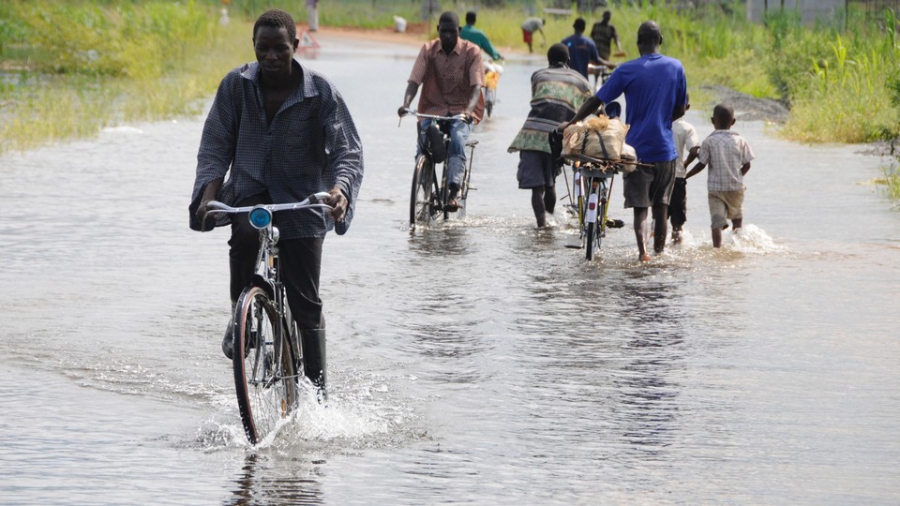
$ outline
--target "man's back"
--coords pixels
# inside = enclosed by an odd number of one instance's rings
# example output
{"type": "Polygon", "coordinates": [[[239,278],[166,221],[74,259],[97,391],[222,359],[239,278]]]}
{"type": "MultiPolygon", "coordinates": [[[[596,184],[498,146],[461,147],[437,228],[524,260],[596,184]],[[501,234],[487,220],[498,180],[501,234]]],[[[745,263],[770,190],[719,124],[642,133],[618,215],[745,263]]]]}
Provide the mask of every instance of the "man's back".
{"type": "Polygon", "coordinates": [[[473,25],[466,25],[460,29],[460,38],[472,42],[478,46],[495,60],[500,58],[500,55],[493,47],[485,33],[473,25]]]}
{"type": "Polygon", "coordinates": [[[598,22],[593,25],[591,32],[591,38],[596,46],[601,58],[609,60],[611,52],[611,42],[616,36],[616,31],[614,26],[600,22],[598,22]]]}
{"type": "Polygon", "coordinates": [[[620,65],[597,93],[597,97],[604,103],[610,103],[624,92],[626,101],[626,121],[630,126],[626,141],[635,148],[639,159],[646,162],[660,162],[673,160],[677,157],[672,132],[672,118],[676,105],[684,105],[686,100],[686,81],[683,67],[680,61],[654,52],[620,65]]]}
{"type": "Polygon", "coordinates": [[[562,40],[562,43],[566,45],[569,51],[570,57],[569,65],[571,69],[575,70],[586,78],[588,77],[588,64],[593,61],[596,62],[599,58],[595,44],[588,38],[580,34],[574,34],[562,40]]]}

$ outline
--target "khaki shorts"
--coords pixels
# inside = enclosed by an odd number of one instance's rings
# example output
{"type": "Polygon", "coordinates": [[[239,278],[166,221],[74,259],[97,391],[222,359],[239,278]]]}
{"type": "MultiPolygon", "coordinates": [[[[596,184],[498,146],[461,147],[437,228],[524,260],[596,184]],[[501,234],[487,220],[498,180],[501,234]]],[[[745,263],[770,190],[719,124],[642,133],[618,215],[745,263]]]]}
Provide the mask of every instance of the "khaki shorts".
{"type": "Polygon", "coordinates": [[[744,189],[737,191],[709,191],[708,200],[710,212],[712,228],[722,228],[727,225],[727,220],[742,219],[742,206],[744,199],[744,189]]]}

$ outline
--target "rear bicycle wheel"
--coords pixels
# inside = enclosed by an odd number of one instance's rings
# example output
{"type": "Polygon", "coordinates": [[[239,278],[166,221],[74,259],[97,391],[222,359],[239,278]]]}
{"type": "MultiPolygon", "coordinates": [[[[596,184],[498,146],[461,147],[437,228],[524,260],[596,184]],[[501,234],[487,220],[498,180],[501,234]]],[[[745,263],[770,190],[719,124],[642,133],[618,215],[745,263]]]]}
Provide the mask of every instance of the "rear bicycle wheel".
{"type": "Polygon", "coordinates": [[[412,187],[409,198],[409,231],[415,230],[417,224],[427,224],[434,219],[437,207],[435,182],[434,181],[434,166],[429,159],[422,154],[416,163],[416,168],[413,172],[412,187]]]}
{"type": "Polygon", "coordinates": [[[251,286],[244,290],[237,302],[235,316],[233,365],[236,393],[241,420],[247,437],[251,444],[256,445],[275,430],[278,422],[286,418],[296,407],[299,396],[295,360],[285,329],[281,327],[277,310],[266,292],[260,287],[251,286]]]}

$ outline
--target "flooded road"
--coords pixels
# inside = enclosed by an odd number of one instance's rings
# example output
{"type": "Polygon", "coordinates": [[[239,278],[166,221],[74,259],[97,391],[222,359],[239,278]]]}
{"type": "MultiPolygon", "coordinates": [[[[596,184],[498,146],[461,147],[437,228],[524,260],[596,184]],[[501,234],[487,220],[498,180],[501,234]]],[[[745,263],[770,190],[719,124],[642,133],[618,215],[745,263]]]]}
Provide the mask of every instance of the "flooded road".
{"type": "MultiPolygon", "coordinates": [[[[868,181],[881,175],[878,159],[857,155],[853,146],[803,146],[767,137],[763,123],[736,123],[758,156],[748,176],[743,237],[726,233],[722,251],[711,249],[704,174],[691,181],[686,242],[640,266],[630,229],[613,230],[593,263],[566,246],[574,235],[560,207],[552,230],[535,231],[527,192],[516,189],[516,156],[505,151],[528,112],[529,78],[539,60],[507,64],[494,116],[480,126],[468,217],[409,234],[406,224],[414,148],[414,122],[396,117],[416,48],[326,40],[316,59],[304,63],[327,74],[343,92],[363,139],[367,169],[354,223],[348,235],[326,239],[322,288],[329,328],[330,408],[306,404],[268,447],[248,448],[238,419],[229,363],[221,356],[220,340],[228,318],[227,231],[199,234],[187,230],[187,209],[203,118],[109,128],[97,139],[0,157],[0,307],[5,325],[0,332],[0,494],[10,504],[623,504],[897,504],[900,500],[900,342],[896,339],[900,315],[900,216],[868,181]]],[[[621,179],[616,179],[612,212],[631,226],[631,212],[622,209],[621,179]]],[[[702,138],[711,131],[707,111],[691,111],[688,116],[702,138]]]]}

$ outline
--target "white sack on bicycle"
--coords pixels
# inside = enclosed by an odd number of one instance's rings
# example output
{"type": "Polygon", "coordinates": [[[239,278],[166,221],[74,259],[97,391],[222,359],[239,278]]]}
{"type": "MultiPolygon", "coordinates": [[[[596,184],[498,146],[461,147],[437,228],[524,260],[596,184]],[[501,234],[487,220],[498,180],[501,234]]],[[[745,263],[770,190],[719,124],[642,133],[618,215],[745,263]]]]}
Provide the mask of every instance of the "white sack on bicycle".
{"type": "Polygon", "coordinates": [[[629,127],[617,118],[611,119],[604,115],[599,115],[574,124],[565,129],[563,136],[563,143],[562,154],[582,154],[596,158],[614,160],[621,159],[625,137],[629,127]]]}

